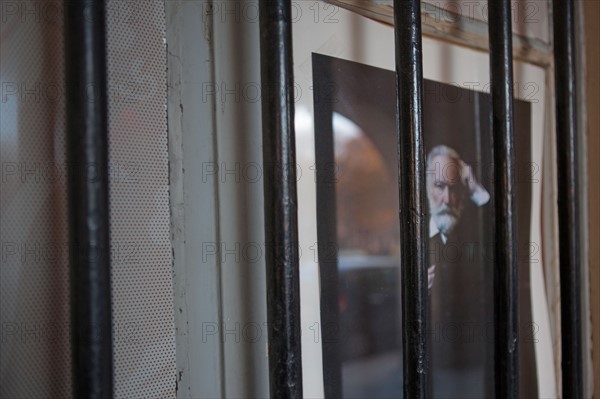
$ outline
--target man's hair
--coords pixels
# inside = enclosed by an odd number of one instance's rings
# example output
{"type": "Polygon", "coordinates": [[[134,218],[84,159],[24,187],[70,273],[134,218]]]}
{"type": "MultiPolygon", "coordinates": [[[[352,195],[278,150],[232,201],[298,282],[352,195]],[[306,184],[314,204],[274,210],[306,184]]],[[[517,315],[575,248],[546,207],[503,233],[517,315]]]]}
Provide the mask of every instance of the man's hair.
{"type": "Polygon", "coordinates": [[[432,148],[427,157],[426,181],[428,185],[439,178],[437,169],[433,172],[434,168],[433,161],[436,157],[441,156],[446,156],[452,159],[456,162],[461,160],[460,156],[457,151],[445,145],[439,145],[432,148]]]}
{"type": "Polygon", "coordinates": [[[457,151],[445,145],[439,145],[432,148],[427,157],[427,169],[429,170],[432,165],[433,159],[438,156],[446,156],[453,159],[457,160],[457,161],[461,159],[457,151]]]}

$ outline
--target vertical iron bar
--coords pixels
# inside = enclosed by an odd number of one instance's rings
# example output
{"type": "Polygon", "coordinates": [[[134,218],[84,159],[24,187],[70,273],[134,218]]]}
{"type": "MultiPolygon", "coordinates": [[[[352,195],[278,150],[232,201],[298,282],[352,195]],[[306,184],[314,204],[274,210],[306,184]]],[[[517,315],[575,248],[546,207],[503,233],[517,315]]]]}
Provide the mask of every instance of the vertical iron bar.
{"type": "Polygon", "coordinates": [[[496,225],[495,232],[496,240],[494,278],[495,315],[495,389],[497,398],[518,398],[518,318],[516,232],[516,220],[514,164],[513,87],[512,30],[510,0],[489,1],[489,22],[492,110],[493,145],[495,182],[494,197],[496,225]]]}
{"type": "Polygon", "coordinates": [[[553,5],[556,102],[557,166],[558,174],[558,200],[560,268],[562,351],[562,386],[564,398],[583,398],[581,325],[580,316],[580,253],[579,242],[580,238],[579,201],[577,138],[577,123],[575,69],[575,37],[574,4],[573,0],[554,0],[553,5]]]}
{"type": "Polygon", "coordinates": [[[397,120],[399,175],[399,188],[402,290],[402,312],[403,332],[402,336],[403,356],[404,398],[426,398],[428,366],[427,361],[426,329],[427,289],[427,268],[425,248],[427,240],[427,225],[424,212],[425,178],[424,143],[422,133],[422,97],[423,89],[421,19],[419,0],[394,0],[395,43],[397,100],[397,120]]]}
{"type": "Polygon", "coordinates": [[[111,300],[110,284],[108,174],[108,146],[105,35],[105,1],[91,0],[65,1],[66,80],[67,90],[67,153],[69,161],[69,212],[71,256],[71,295],[74,397],[104,398],[113,396],[111,300]]]}
{"type": "Polygon", "coordinates": [[[264,0],[259,4],[262,96],[263,145],[265,213],[265,240],[269,245],[266,252],[267,296],[267,312],[269,327],[268,355],[269,359],[270,394],[274,398],[302,398],[299,271],[297,207],[293,88],[291,5],[290,0],[264,0]]]}

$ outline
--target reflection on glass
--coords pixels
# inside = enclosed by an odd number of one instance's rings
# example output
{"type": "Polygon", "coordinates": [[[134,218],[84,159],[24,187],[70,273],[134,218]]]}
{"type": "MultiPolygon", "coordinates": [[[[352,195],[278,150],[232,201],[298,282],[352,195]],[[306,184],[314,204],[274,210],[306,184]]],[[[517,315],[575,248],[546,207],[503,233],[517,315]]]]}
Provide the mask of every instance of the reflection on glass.
{"type": "Polygon", "coordinates": [[[343,392],[345,398],[383,396],[398,397],[402,390],[402,384],[398,377],[401,373],[401,345],[398,285],[399,251],[399,225],[397,221],[397,193],[392,164],[388,165],[368,136],[353,122],[337,113],[333,113],[333,125],[336,171],[336,186],[339,292],[340,329],[342,338],[341,353],[343,392]]]}

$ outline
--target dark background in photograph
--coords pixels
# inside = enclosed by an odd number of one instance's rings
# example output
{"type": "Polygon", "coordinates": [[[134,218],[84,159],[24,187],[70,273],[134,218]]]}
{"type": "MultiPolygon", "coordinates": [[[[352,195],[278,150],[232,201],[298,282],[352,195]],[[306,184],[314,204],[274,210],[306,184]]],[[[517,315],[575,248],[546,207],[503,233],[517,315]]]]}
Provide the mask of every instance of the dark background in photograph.
{"type": "MultiPolygon", "coordinates": [[[[317,172],[317,207],[325,392],[327,397],[398,397],[402,397],[402,371],[399,258],[398,181],[398,154],[396,132],[396,91],[394,72],[318,54],[313,54],[313,77],[317,172]],[[354,123],[363,133],[349,138],[334,125],[334,112],[354,123]]],[[[436,308],[438,325],[430,322],[430,379],[434,397],[493,397],[493,280],[494,206],[490,98],[487,94],[426,80],[424,84],[423,125],[425,155],[436,145],[443,144],[456,150],[464,161],[472,166],[475,177],[490,193],[492,201],[478,208],[467,197],[461,220],[462,226],[468,226],[469,236],[457,243],[458,257],[469,260],[455,280],[458,284],[446,289],[444,295],[456,303],[471,303],[470,313],[477,314],[477,326],[463,326],[455,319],[444,319],[443,301],[435,297],[430,307],[436,308]]],[[[531,196],[531,112],[529,103],[515,100],[515,143],[517,163],[520,334],[520,394],[525,397],[537,397],[537,382],[532,330],[529,271],[531,196]]]]}

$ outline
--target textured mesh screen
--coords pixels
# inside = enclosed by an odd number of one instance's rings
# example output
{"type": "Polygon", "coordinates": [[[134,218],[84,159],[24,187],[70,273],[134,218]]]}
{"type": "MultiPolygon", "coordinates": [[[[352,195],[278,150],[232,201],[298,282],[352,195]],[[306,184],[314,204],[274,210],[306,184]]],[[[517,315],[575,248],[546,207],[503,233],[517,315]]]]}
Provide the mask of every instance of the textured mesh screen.
{"type": "Polygon", "coordinates": [[[53,21],[37,19],[35,14],[21,14],[22,9],[9,14],[8,5],[34,8],[34,2],[3,2],[1,4],[0,57],[0,156],[2,168],[0,196],[0,237],[2,249],[0,268],[0,396],[4,398],[61,397],[70,395],[71,383],[70,371],[68,247],[66,192],[66,171],[64,155],[64,104],[63,31],[61,14],[53,21]]]}
{"type": "MultiPolygon", "coordinates": [[[[62,3],[54,1],[2,1],[0,5],[0,82],[0,153],[2,168],[0,199],[0,237],[2,248],[0,268],[0,397],[67,397],[71,395],[67,206],[64,131],[64,62],[62,3]]],[[[163,3],[156,1],[109,1],[107,5],[109,90],[111,229],[115,393],[117,397],[173,397],[175,393],[175,344],[173,314],[172,267],[169,225],[167,137],[166,124],[166,70],[163,3]]]]}
{"type": "Polygon", "coordinates": [[[168,158],[166,118],[166,50],[164,40],[164,3],[157,1],[126,1],[113,0],[108,2],[108,49],[110,150],[111,172],[111,239],[113,250],[113,265],[112,269],[115,377],[116,395],[122,397],[171,397],[175,395],[175,349],[172,286],[172,271],[168,187],[168,158]]]}

